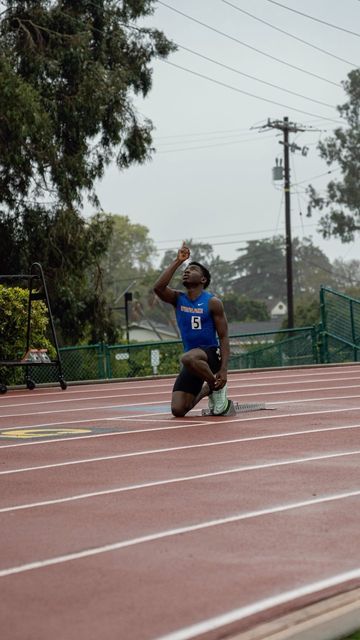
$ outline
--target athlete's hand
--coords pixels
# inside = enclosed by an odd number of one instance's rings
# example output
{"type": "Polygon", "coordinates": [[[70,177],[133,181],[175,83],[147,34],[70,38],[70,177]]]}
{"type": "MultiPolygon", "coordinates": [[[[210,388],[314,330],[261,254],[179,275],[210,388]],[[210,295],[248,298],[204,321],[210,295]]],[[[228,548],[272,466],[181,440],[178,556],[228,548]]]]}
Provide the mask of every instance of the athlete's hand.
{"type": "Polygon", "coordinates": [[[180,249],[178,250],[177,259],[181,261],[182,262],[184,262],[190,258],[190,250],[186,245],[184,241],[180,249]]]}
{"type": "Polygon", "coordinates": [[[227,371],[225,370],[221,370],[215,374],[215,382],[214,386],[215,390],[218,390],[224,387],[227,381],[227,371]]]}

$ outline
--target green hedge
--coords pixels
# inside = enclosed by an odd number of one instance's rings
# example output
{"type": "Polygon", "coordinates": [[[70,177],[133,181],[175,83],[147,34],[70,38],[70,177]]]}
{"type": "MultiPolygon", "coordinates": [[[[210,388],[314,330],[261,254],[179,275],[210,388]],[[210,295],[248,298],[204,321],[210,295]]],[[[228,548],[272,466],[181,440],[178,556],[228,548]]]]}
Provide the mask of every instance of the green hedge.
{"type": "MultiPolygon", "coordinates": [[[[19,287],[8,287],[0,284],[0,360],[20,360],[25,354],[28,313],[29,290],[19,287]]],[[[33,300],[32,304],[31,319],[31,338],[30,347],[37,349],[47,349],[50,357],[55,359],[56,355],[55,348],[46,336],[49,320],[46,304],[40,300],[33,300]]],[[[0,366],[0,381],[6,384],[17,384],[23,382],[24,372],[21,367],[12,367],[0,366]]]]}

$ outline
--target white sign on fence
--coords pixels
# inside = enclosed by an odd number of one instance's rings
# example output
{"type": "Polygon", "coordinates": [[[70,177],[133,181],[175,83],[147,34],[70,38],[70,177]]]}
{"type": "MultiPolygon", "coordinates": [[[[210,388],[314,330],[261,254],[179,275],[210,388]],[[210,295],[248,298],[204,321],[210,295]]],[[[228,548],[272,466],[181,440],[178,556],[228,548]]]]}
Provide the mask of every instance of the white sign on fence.
{"type": "Polygon", "coordinates": [[[160,363],[160,350],[158,349],[153,349],[155,350],[151,350],[151,365],[153,370],[153,374],[156,375],[157,375],[158,371],[158,367],[160,363]]]}

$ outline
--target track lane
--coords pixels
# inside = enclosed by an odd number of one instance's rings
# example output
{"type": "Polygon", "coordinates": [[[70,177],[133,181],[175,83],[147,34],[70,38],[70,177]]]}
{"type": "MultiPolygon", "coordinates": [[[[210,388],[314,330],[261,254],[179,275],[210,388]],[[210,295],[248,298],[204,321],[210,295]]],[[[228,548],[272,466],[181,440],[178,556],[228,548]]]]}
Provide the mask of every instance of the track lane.
{"type": "Polygon", "coordinates": [[[360,563],[359,546],[353,534],[359,526],[359,498],[350,498],[341,502],[330,502],[319,507],[300,507],[276,514],[260,515],[253,514],[241,522],[211,525],[198,531],[179,534],[171,531],[164,539],[135,542],[117,550],[109,550],[82,558],[6,577],[6,593],[0,604],[0,611],[4,613],[4,621],[11,623],[14,638],[20,638],[24,628],[34,628],[37,638],[46,638],[43,623],[46,619],[46,632],[67,628],[66,638],[99,638],[99,624],[103,627],[102,638],[110,638],[119,624],[125,637],[148,640],[241,607],[246,607],[278,593],[297,588],[353,570],[360,563]],[[8,620],[9,606],[15,596],[28,604],[20,618],[8,620]],[[336,531],[339,516],[346,526],[340,539],[336,531]],[[49,612],[48,601],[57,603],[49,612]],[[86,616],[78,616],[79,611],[87,612],[86,616]],[[87,618],[91,610],[91,627],[87,618]],[[37,587],[34,598],[34,579],[37,587]]]}
{"type": "MultiPolygon", "coordinates": [[[[115,638],[120,625],[125,637],[148,640],[180,630],[220,616],[227,611],[244,611],[287,592],[298,592],[312,585],[345,572],[351,580],[347,562],[358,563],[359,497],[350,497],[341,492],[359,491],[357,454],[283,465],[285,452],[311,451],[356,452],[360,411],[357,391],[348,380],[327,384],[337,389],[324,389],[316,400],[314,386],[308,383],[325,373],[313,369],[307,377],[290,371],[283,388],[262,385],[263,398],[279,398],[279,390],[287,391],[292,378],[302,384],[301,400],[279,400],[271,416],[249,414],[235,420],[217,419],[208,421],[193,415],[180,422],[148,408],[148,404],[137,407],[138,411],[115,417],[116,428],[127,432],[86,436],[81,440],[62,440],[1,450],[7,458],[5,469],[16,470],[17,465],[50,457],[55,464],[75,460],[74,453],[82,458],[94,453],[117,455],[136,453],[136,447],[204,445],[219,438],[274,435],[274,439],[259,440],[143,455],[129,459],[89,462],[48,470],[33,470],[0,477],[0,481],[13,479],[20,490],[12,498],[42,496],[36,475],[44,476],[50,500],[60,486],[68,491],[73,487],[111,490],[120,473],[120,480],[173,470],[189,471],[216,467],[222,475],[125,491],[0,514],[7,543],[3,550],[7,560],[23,558],[44,558],[44,551],[65,553],[72,549],[91,549],[121,534],[121,543],[140,535],[155,535],[172,527],[216,517],[222,518],[241,513],[236,523],[229,522],[133,545],[93,556],[6,577],[6,595],[0,611],[12,629],[12,640],[23,639],[24,629],[35,629],[37,640],[47,640],[51,629],[55,637],[66,628],[66,640],[115,638]],[[248,470],[226,475],[226,469],[238,459],[255,468],[259,456],[278,467],[248,470]],[[260,514],[261,508],[284,509],[292,499],[313,500],[312,505],[294,507],[288,512],[260,514]],[[280,436],[283,432],[333,427],[349,426],[338,431],[280,436]],[[21,618],[12,616],[14,597],[26,603],[21,618]],[[95,474],[79,471],[95,466],[95,474]],[[323,502],[336,493],[339,500],[323,502]],[[12,539],[20,531],[21,540],[12,539]],[[147,466],[151,457],[156,464],[147,466]],[[281,568],[286,557],[285,573],[281,568]]],[[[256,620],[247,614],[235,622],[236,629],[255,624],[256,620]]],[[[157,400],[169,396],[169,386],[155,390],[157,400]]],[[[261,381],[273,380],[273,372],[260,373],[261,381]]],[[[207,626],[206,640],[219,636],[207,626]]],[[[300,606],[294,595],[285,608],[300,606]]],[[[285,382],[285,370],[276,379],[285,382]]],[[[266,617],[276,614],[268,606],[266,617]]],[[[109,426],[109,420],[103,420],[104,430],[109,426]]],[[[354,377],[355,366],[347,370],[354,377]]],[[[109,412],[115,411],[110,398],[109,412]]]]}

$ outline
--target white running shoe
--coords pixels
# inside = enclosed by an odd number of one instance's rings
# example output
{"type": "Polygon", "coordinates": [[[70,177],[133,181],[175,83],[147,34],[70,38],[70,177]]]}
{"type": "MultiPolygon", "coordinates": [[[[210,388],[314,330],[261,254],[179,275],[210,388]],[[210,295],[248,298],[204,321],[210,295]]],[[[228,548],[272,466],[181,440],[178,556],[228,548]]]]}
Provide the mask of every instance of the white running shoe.
{"type": "MultiPolygon", "coordinates": [[[[213,390],[211,395],[213,404],[213,408],[212,410],[214,415],[220,415],[225,412],[228,408],[229,402],[227,396],[227,383],[221,389],[217,390],[213,390]]],[[[210,395],[209,398],[210,400],[210,395]]]]}
{"type": "Polygon", "coordinates": [[[211,414],[213,414],[214,408],[214,404],[213,393],[210,393],[208,397],[208,409],[211,414]]]}

